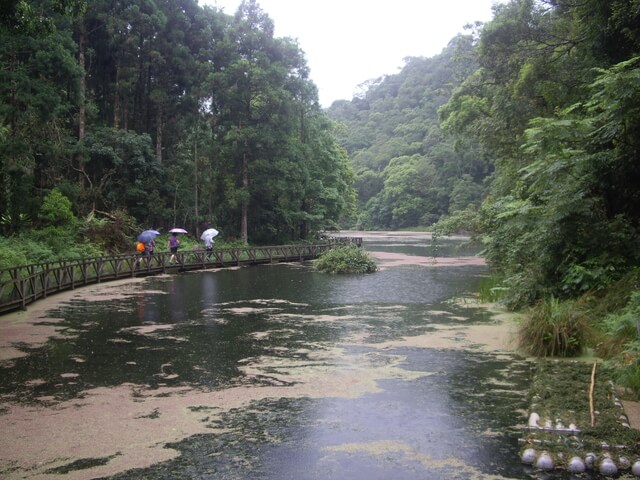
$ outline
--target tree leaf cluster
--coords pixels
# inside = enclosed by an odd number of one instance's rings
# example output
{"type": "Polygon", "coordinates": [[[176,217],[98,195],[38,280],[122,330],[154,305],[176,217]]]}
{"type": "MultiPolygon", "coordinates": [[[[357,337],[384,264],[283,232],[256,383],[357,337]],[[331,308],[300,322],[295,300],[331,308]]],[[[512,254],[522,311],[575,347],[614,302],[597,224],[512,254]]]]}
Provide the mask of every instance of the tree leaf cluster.
{"type": "MultiPolygon", "coordinates": [[[[255,0],[244,0],[234,15],[190,0],[167,2],[136,0],[128,2],[95,1],[23,0],[11,3],[10,22],[0,22],[0,198],[0,213],[6,219],[35,218],[46,195],[55,187],[72,202],[73,213],[81,218],[96,212],[126,212],[140,224],[156,228],[186,227],[194,233],[214,224],[229,240],[258,243],[294,240],[337,225],[354,204],[353,175],[345,153],[333,138],[333,125],[321,109],[304,54],[294,39],[274,37],[274,23],[255,0]],[[44,22],[48,28],[35,28],[44,22]]],[[[22,227],[16,220],[1,224],[4,234],[17,233],[22,227]]]]}
{"type": "Polygon", "coordinates": [[[466,141],[445,135],[441,128],[437,110],[448,101],[453,90],[478,67],[474,57],[474,40],[472,35],[459,35],[438,55],[431,58],[411,57],[405,59],[405,65],[398,74],[386,76],[364,84],[362,93],[350,101],[336,101],[328,110],[329,115],[341,125],[338,135],[340,142],[348,152],[356,175],[356,188],[358,192],[358,217],[351,220],[356,227],[371,229],[393,229],[430,225],[444,216],[473,205],[478,206],[486,193],[487,179],[492,173],[492,164],[477,141],[466,141]]]}
{"type": "Polygon", "coordinates": [[[442,126],[448,134],[478,142],[492,159],[495,169],[489,194],[479,210],[476,224],[482,235],[487,259],[505,276],[512,306],[530,305],[544,297],[573,298],[588,292],[602,290],[640,262],[638,247],[640,215],[638,138],[640,134],[640,67],[639,4],[637,0],[582,1],[513,0],[494,7],[494,18],[481,29],[477,51],[478,68],[454,92],[449,102],[440,108],[442,126]]]}
{"type": "Polygon", "coordinates": [[[474,52],[477,68],[454,89],[449,100],[438,109],[442,131],[456,140],[457,147],[475,143],[491,160],[494,170],[487,196],[479,207],[460,209],[436,225],[437,235],[465,231],[474,234],[484,244],[484,254],[501,280],[498,290],[509,307],[524,310],[525,320],[520,331],[520,343],[538,355],[577,355],[584,346],[591,346],[616,369],[616,380],[638,395],[638,332],[633,319],[638,290],[637,273],[640,260],[639,146],[640,124],[640,3],[636,0],[513,0],[494,6],[494,19],[479,28],[474,52]]]}
{"type": "Polygon", "coordinates": [[[378,270],[377,264],[365,250],[360,247],[352,245],[334,248],[322,254],[314,263],[315,269],[321,272],[336,274],[353,274],[372,273],[378,270]]]}

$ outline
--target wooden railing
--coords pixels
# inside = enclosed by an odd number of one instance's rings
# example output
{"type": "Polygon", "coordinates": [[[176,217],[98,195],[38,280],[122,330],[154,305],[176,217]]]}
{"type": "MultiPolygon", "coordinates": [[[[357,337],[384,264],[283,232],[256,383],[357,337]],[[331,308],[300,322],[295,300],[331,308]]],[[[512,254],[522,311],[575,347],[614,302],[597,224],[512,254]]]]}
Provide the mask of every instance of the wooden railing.
{"type": "Polygon", "coordinates": [[[171,253],[156,253],[151,256],[142,256],[138,254],[115,255],[75,260],[69,260],[21,266],[5,270],[0,270],[0,315],[12,311],[25,308],[29,304],[53,294],[86,285],[127,278],[232,266],[285,262],[299,262],[317,258],[320,254],[339,245],[350,244],[361,246],[362,238],[341,237],[327,239],[324,243],[240,248],[219,248],[209,252],[198,250],[178,252],[174,263],[170,263],[171,253]]]}

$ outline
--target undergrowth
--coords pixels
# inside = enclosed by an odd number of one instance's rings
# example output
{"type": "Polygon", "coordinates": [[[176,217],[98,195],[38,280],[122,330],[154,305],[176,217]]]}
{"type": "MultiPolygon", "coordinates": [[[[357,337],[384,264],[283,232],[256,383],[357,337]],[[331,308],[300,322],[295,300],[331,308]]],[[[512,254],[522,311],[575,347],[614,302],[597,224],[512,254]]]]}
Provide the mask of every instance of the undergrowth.
{"type": "Polygon", "coordinates": [[[332,249],[322,254],[314,263],[315,267],[318,271],[329,273],[371,273],[377,271],[377,265],[366,251],[360,247],[351,245],[349,246],[343,246],[332,249]]]}

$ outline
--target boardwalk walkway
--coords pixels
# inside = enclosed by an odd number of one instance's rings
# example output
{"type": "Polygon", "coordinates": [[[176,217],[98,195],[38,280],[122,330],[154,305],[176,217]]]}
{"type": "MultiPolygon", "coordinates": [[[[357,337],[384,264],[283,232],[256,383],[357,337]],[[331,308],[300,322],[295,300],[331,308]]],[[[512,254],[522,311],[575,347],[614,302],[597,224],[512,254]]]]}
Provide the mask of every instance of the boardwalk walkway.
{"type": "Polygon", "coordinates": [[[361,246],[362,238],[342,237],[327,239],[324,243],[312,244],[216,249],[209,253],[203,250],[184,251],[177,254],[177,262],[170,264],[171,253],[157,253],[149,257],[142,257],[138,254],[115,255],[28,265],[0,271],[0,315],[12,311],[25,308],[29,304],[56,293],[86,285],[124,278],[234,266],[289,262],[300,262],[315,259],[322,253],[339,245],[352,244],[361,246]]]}

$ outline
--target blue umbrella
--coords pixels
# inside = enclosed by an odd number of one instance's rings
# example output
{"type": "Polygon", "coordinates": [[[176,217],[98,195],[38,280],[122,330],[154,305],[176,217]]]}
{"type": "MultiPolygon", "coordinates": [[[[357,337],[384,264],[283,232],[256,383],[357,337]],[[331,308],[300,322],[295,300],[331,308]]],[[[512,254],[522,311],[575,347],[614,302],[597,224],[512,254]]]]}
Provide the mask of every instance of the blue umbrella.
{"type": "Polygon", "coordinates": [[[160,234],[161,233],[155,230],[145,230],[138,235],[137,239],[139,242],[148,243],[153,240],[154,240],[156,236],[160,234]]]}

